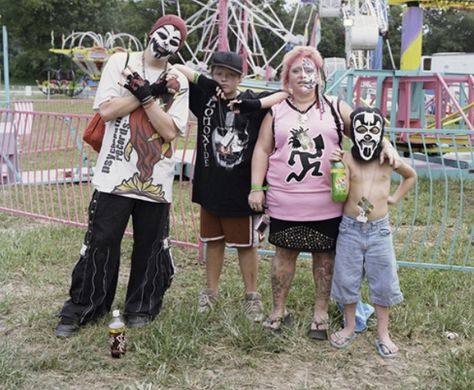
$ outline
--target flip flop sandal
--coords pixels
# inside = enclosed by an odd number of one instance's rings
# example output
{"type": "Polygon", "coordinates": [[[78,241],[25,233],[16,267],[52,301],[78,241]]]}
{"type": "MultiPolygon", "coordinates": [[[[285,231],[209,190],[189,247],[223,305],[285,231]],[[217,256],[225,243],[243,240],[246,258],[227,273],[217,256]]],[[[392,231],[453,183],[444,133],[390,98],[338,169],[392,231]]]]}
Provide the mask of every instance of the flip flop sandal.
{"type": "Polygon", "coordinates": [[[339,349],[343,349],[349,347],[347,346],[351,345],[357,335],[354,333],[350,336],[343,336],[338,332],[334,332],[329,339],[330,344],[335,348],[339,349]]]}
{"type": "Polygon", "coordinates": [[[326,326],[326,328],[328,324],[328,320],[320,322],[313,320],[309,330],[307,334],[309,338],[317,340],[328,340],[327,329],[319,329],[323,326],[326,326]],[[313,325],[315,328],[317,329],[313,329],[313,325]]]}
{"type": "Polygon", "coordinates": [[[378,353],[382,358],[393,358],[397,356],[398,352],[399,351],[391,351],[389,347],[385,344],[380,341],[381,340],[376,339],[375,341],[375,345],[378,353]]]}
{"type": "Polygon", "coordinates": [[[271,318],[270,316],[266,318],[264,322],[262,324],[263,327],[279,335],[282,331],[283,326],[284,326],[288,327],[292,325],[293,321],[292,317],[290,313],[286,312],[284,316],[284,317],[271,318]]]}

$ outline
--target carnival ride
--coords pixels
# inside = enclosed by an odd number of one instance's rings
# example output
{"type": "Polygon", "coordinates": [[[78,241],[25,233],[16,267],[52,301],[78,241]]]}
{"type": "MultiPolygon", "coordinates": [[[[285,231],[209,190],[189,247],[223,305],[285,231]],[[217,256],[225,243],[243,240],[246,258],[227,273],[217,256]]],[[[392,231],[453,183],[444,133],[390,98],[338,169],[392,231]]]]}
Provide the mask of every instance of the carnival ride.
{"type": "MultiPolygon", "coordinates": [[[[446,128],[453,129],[454,125],[458,129],[470,129],[471,149],[474,138],[474,78],[472,74],[456,75],[434,73],[423,75],[424,79],[415,82],[405,83],[406,88],[400,87],[398,102],[400,106],[404,101],[412,102],[408,108],[397,112],[395,126],[409,128],[441,129],[446,128]]],[[[405,5],[402,22],[402,31],[400,69],[404,71],[419,71],[421,67],[423,27],[423,9],[447,9],[474,10],[474,1],[438,0],[421,0],[414,2],[406,0],[389,0],[389,5],[405,5]]],[[[433,137],[418,139],[418,144],[428,144],[437,148],[443,143],[433,137]]],[[[446,145],[457,143],[464,145],[470,144],[462,137],[457,137],[446,145]]],[[[399,141],[406,142],[407,138],[402,135],[399,141]]]]}
{"type": "Polygon", "coordinates": [[[470,0],[459,1],[457,0],[419,0],[415,1],[403,0],[389,0],[390,5],[405,5],[402,23],[402,33],[401,52],[400,69],[405,70],[420,70],[421,62],[423,27],[423,9],[445,9],[474,10],[474,1],[470,0]]]}
{"type": "MultiPolygon", "coordinates": [[[[199,40],[195,47],[186,46],[188,53],[183,53],[185,58],[192,58],[187,64],[201,71],[205,70],[211,54],[216,50],[230,50],[241,53],[246,60],[249,78],[259,80],[272,80],[281,65],[275,61],[280,53],[290,49],[295,45],[317,45],[321,33],[318,29],[319,18],[341,18],[345,29],[346,68],[358,70],[354,80],[354,90],[340,91],[353,104],[378,104],[390,118],[392,127],[403,129],[440,129],[453,124],[473,130],[474,116],[473,106],[474,96],[472,75],[456,76],[433,74],[416,75],[398,71],[393,75],[385,74],[381,77],[370,72],[371,68],[382,70],[382,55],[383,43],[387,45],[393,71],[396,69],[387,35],[389,4],[409,3],[404,11],[404,23],[402,30],[402,42],[411,40],[413,27],[405,18],[412,13],[412,3],[406,0],[337,0],[299,1],[295,3],[292,23],[286,28],[276,15],[270,0],[257,5],[254,1],[212,0],[205,2],[190,0],[202,6],[197,12],[186,19],[190,34],[198,34],[199,40]],[[266,34],[271,34],[280,47],[269,55],[258,38],[262,31],[266,34]],[[309,6],[311,12],[300,12],[309,6]],[[356,94],[355,102],[351,100],[352,93],[356,94]],[[301,14],[307,15],[302,19],[301,14]]],[[[419,1],[423,7],[433,7],[474,9],[474,2],[465,2],[445,0],[441,1],[419,1]]],[[[406,51],[402,43],[402,70],[418,70],[421,62],[421,45],[419,55],[413,55],[413,50],[406,51]],[[404,57],[409,57],[410,61],[418,63],[416,67],[406,67],[404,57]]],[[[408,140],[405,132],[397,138],[401,146],[408,140]]],[[[438,140],[427,140],[428,144],[438,144],[438,140]]],[[[175,4],[179,14],[180,6],[179,0],[175,4]]],[[[412,135],[411,141],[417,142],[416,136],[412,135]]],[[[417,23],[420,27],[419,32],[421,43],[421,23],[417,23]]]]}
{"type": "Polygon", "coordinates": [[[472,153],[472,145],[474,141],[474,79],[472,74],[449,74],[421,72],[421,44],[423,32],[423,8],[453,8],[467,10],[474,10],[474,1],[424,0],[415,2],[407,0],[388,0],[388,4],[383,0],[320,0],[320,17],[342,17],[346,32],[346,59],[349,69],[346,73],[338,71],[331,79],[336,83],[330,89],[335,92],[343,90],[346,98],[355,96],[354,100],[349,102],[355,105],[374,105],[380,108],[389,119],[389,125],[398,131],[394,140],[405,153],[430,150],[429,155],[456,151],[472,153]],[[401,58],[400,71],[396,70],[388,39],[384,39],[388,30],[387,5],[403,5],[403,12],[401,58]],[[386,42],[394,72],[371,71],[370,69],[382,69],[381,63],[382,43],[386,42]],[[447,131],[461,131],[450,135],[442,134],[447,131]],[[468,130],[468,135],[462,132],[468,130]]]}
{"type": "MultiPolygon", "coordinates": [[[[321,36],[319,18],[335,17],[343,20],[346,32],[346,60],[348,67],[369,69],[374,63],[376,68],[381,68],[381,40],[388,30],[387,5],[385,0],[318,0],[295,1],[291,23],[287,26],[282,22],[273,9],[272,2],[267,0],[260,3],[249,0],[210,0],[205,3],[198,0],[189,1],[200,6],[199,10],[185,19],[191,36],[195,32],[199,37],[198,44],[192,48],[188,43],[181,58],[191,58],[187,64],[200,71],[206,70],[210,55],[216,50],[230,50],[240,53],[245,59],[247,78],[262,80],[272,80],[281,66],[281,54],[297,45],[306,45],[317,46],[321,36]],[[278,47],[272,52],[263,47],[259,38],[261,34],[269,34],[278,47]],[[373,51],[378,48],[375,58],[373,51]]],[[[176,8],[180,14],[180,1],[176,0],[176,8]]]]}
{"type": "Polygon", "coordinates": [[[321,18],[333,17],[342,18],[346,34],[345,44],[346,48],[346,61],[348,66],[357,69],[382,69],[382,44],[386,42],[390,56],[392,68],[396,70],[389,42],[386,38],[388,30],[388,11],[389,5],[395,5],[404,6],[402,27],[401,28],[402,40],[400,70],[419,70],[421,63],[421,56],[423,29],[423,9],[443,9],[474,10],[474,1],[470,0],[461,1],[455,0],[328,0],[319,0],[319,13],[321,18]]]}
{"type": "Polygon", "coordinates": [[[72,61],[65,61],[61,57],[56,55],[53,58],[51,54],[48,61],[48,65],[41,73],[41,74],[36,81],[37,85],[41,92],[47,95],[54,95],[59,94],[73,97],[81,94],[88,85],[87,80],[85,76],[76,77],[76,72],[73,68],[72,61]],[[54,60],[56,60],[56,66],[53,65],[54,60]]]}
{"type": "Polygon", "coordinates": [[[102,69],[107,60],[113,53],[121,51],[142,51],[143,47],[140,41],[132,35],[125,33],[114,34],[108,32],[105,36],[90,31],[86,32],[74,32],[62,40],[62,44],[60,49],[54,49],[54,36],[52,32],[52,48],[49,52],[58,57],[58,65],[57,69],[47,69],[47,76],[36,82],[40,90],[47,95],[56,93],[65,94],[72,97],[81,93],[84,89],[89,88],[94,89],[100,79],[102,69]],[[66,57],[77,65],[82,75],[77,76],[75,71],[70,68],[66,70],[61,66],[61,57],[66,57]]]}
{"type": "MultiPolygon", "coordinates": [[[[388,31],[388,6],[385,0],[349,0],[345,1],[337,0],[320,0],[319,5],[319,14],[321,18],[342,18],[345,31],[345,43],[346,63],[349,68],[364,69],[382,69],[382,49],[383,41],[388,31]]],[[[392,57],[390,49],[390,56],[392,57]]]]}
{"type": "MultiPolygon", "coordinates": [[[[197,45],[192,47],[186,42],[185,49],[180,55],[182,59],[189,58],[187,65],[201,71],[205,71],[213,52],[217,50],[230,50],[241,54],[244,59],[244,71],[247,75],[247,79],[266,80],[274,80],[281,65],[281,54],[297,45],[305,45],[309,43],[308,30],[315,8],[314,1],[298,1],[295,10],[290,26],[284,24],[272,7],[272,1],[266,0],[259,2],[248,0],[210,0],[206,2],[195,0],[188,0],[188,2],[199,6],[199,10],[185,19],[189,35],[195,34],[199,37],[197,45]],[[272,52],[263,47],[259,37],[263,34],[269,35],[277,48],[272,52]],[[304,20],[306,34],[301,31],[296,33],[297,27],[301,27],[303,15],[302,9],[307,6],[311,6],[309,17],[304,20]]],[[[178,15],[181,9],[179,0],[176,0],[178,15]]]]}

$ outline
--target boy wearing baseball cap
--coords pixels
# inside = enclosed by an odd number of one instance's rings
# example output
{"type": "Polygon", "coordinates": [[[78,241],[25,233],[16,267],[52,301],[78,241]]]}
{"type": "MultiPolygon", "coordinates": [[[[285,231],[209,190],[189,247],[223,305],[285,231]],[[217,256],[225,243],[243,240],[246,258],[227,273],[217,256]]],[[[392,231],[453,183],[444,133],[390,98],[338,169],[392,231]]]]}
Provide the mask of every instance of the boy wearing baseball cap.
{"type": "Polygon", "coordinates": [[[259,235],[255,228],[260,216],[249,207],[247,199],[251,188],[250,177],[251,159],[261,122],[266,112],[265,108],[279,102],[289,96],[284,92],[269,93],[271,92],[256,93],[250,90],[240,91],[238,87],[243,77],[243,65],[241,56],[232,52],[217,52],[211,57],[209,78],[183,65],[175,65],[177,69],[187,77],[190,82],[190,109],[197,118],[198,130],[196,162],[194,176],[192,201],[201,205],[201,218],[200,229],[201,240],[207,244],[206,257],[206,273],[207,287],[199,293],[199,312],[210,311],[217,300],[219,280],[223,265],[225,246],[237,249],[240,268],[245,288],[244,311],[247,319],[258,322],[263,318],[261,298],[257,290],[257,278],[258,262],[257,247],[260,241],[259,235]]]}

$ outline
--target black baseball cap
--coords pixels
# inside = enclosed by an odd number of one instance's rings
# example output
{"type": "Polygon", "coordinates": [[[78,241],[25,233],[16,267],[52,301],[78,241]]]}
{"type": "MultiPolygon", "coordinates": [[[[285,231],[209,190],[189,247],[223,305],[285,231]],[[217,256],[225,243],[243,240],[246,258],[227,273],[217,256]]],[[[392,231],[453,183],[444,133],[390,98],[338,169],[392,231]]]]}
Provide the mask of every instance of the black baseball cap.
{"type": "Polygon", "coordinates": [[[215,66],[223,67],[231,70],[241,75],[243,72],[242,57],[236,53],[232,52],[215,52],[212,56],[210,64],[211,68],[215,66]]]}

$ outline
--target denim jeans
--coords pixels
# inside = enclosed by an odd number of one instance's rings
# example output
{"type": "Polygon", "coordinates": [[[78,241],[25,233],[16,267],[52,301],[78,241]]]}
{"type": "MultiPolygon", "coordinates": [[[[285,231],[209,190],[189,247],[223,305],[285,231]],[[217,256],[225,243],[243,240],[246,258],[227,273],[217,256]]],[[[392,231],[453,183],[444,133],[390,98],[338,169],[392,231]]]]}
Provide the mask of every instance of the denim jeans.
{"type": "Polygon", "coordinates": [[[397,272],[397,267],[393,247],[391,230],[387,216],[381,219],[364,223],[344,215],[339,228],[339,234],[336,246],[336,255],[331,296],[338,302],[344,304],[357,303],[360,299],[360,290],[363,277],[367,276],[369,288],[369,298],[372,303],[383,306],[389,306],[399,303],[404,299],[400,290],[397,272]]]}

